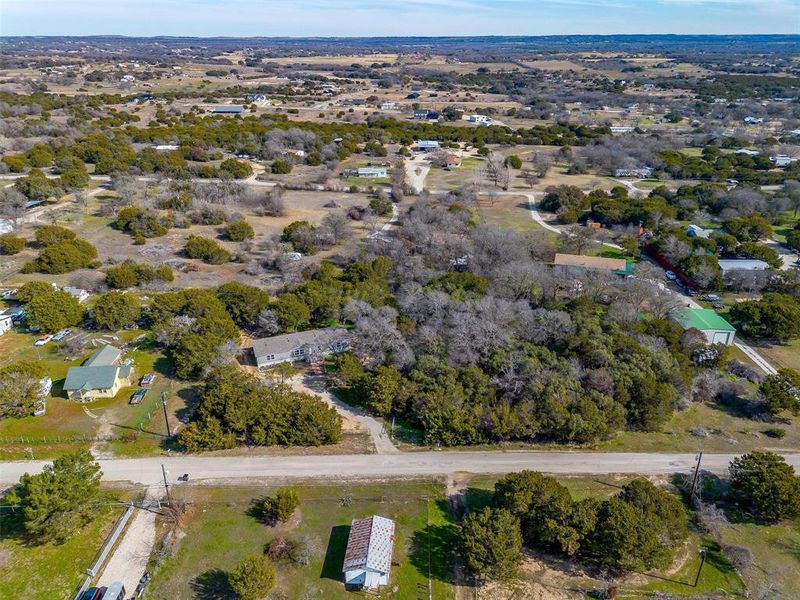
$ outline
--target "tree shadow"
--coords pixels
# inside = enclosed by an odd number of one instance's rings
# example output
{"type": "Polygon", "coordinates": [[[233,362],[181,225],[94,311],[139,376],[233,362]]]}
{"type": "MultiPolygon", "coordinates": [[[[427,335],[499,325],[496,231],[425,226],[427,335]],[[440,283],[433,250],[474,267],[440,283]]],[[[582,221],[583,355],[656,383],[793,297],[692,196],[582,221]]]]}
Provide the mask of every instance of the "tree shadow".
{"type": "Polygon", "coordinates": [[[160,356],[154,363],[153,370],[156,372],[165,376],[173,376],[173,363],[171,359],[165,356],[160,356]]]}
{"type": "Polygon", "coordinates": [[[475,512],[491,504],[494,494],[493,490],[473,487],[467,487],[464,492],[465,504],[467,512],[475,512]]]}
{"type": "Polygon", "coordinates": [[[174,412],[174,416],[182,423],[187,425],[191,420],[200,402],[201,398],[198,387],[190,387],[188,388],[183,388],[177,392],[177,396],[183,400],[185,405],[174,412]]]}
{"type": "Polygon", "coordinates": [[[201,574],[191,581],[190,586],[194,593],[194,600],[230,600],[237,597],[229,582],[228,573],[220,569],[211,569],[201,574]]]}
{"type": "Polygon", "coordinates": [[[270,498],[267,496],[260,496],[252,499],[246,511],[247,515],[264,524],[271,527],[277,525],[277,517],[273,511],[269,510],[267,502],[270,498]]]}
{"type": "Polygon", "coordinates": [[[453,565],[456,542],[456,526],[452,524],[428,524],[423,529],[415,531],[411,540],[410,562],[421,573],[439,581],[450,583],[454,583],[454,572],[453,565]]]}
{"type": "Polygon", "coordinates": [[[332,527],[320,576],[320,578],[338,581],[342,581],[342,570],[345,552],[351,526],[343,525],[332,527]]]}

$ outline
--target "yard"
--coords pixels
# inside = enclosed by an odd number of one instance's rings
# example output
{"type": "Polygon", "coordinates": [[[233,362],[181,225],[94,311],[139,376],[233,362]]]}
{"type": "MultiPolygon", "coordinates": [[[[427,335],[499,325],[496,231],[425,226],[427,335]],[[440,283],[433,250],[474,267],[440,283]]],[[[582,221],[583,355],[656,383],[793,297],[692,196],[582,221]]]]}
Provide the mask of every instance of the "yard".
{"type": "Polygon", "coordinates": [[[225,573],[246,556],[263,553],[265,545],[278,536],[304,542],[310,551],[310,563],[304,567],[282,562],[277,563],[278,579],[276,588],[287,598],[309,597],[331,599],[353,597],[344,588],[340,578],[349,525],[352,519],[375,514],[393,519],[397,523],[392,584],[399,589],[396,595],[387,590],[380,597],[405,598],[428,597],[428,572],[431,576],[433,599],[453,598],[451,553],[454,531],[446,511],[442,485],[407,481],[390,484],[316,484],[298,486],[301,502],[297,513],[288,523],[274,527],[262,524],[253,508],[253,502],[272,492],[270,488],[176,488],[175,495],[196,503],[177,549],[156,572],[146,597],[152,599],[219,599],[232,597],[225,573]]]}
{"type": "MultiPolygon", "coordinates": [[[[66,398],[61,389],[68,367],[81,365],[95,347],[89,344],[85,352],[71,360],[58,354],[58,344],[52,342],[41,348],[33,347],[34,335],[10,332],[0,338],[1,359],[0,366],[18,360],[42,360],[53,380],[53,389],[47,401],[47,413],[42,416],[31,416],[18,419],[4,419],[0,421],[0,456],[5,460],[27,458],[46,459],[71,450],[92,446],[96,437],[104,436],[113,437],[115,441],[108,443],[97,443],[93,448],[101,454],[131,455],[158,452],[165,437],[165,427],[160,399],[163,391],[167,393],[170,418],[174,431],[180,411],[185,409],[190,390],[186,383],[170,378],[171,367],[168,358],[160,351],[144,346],[129,351],[125,356],[134,360],[135,380],[133,386],[122,388],[115,398],[101,399],[84,404],[66,398]],[[154,372],[158,375],[155,384],[149,388],[144,401],[138,405],[130,405],[127,400],[138,387],[139,377],[148,372],[154,372]]],[[[129,342],[143,333],[138,330],[121,332],[118,341],[104,334],[92,334],[89,338],[117,344],[129,342]]]]}
{"type": "Polygon", "coordinates": [[[0,527],[0,600],[17,600],[22,597],[31,600],[71,600],[75,590],[83,579],[86,569],[90,567],[111,528],[122,511],[106,504],[98,517],[77,534],[61,545],[52,544],[30,545],[21,534],[18,523],[9,514],[2,514],[0,527]]]}

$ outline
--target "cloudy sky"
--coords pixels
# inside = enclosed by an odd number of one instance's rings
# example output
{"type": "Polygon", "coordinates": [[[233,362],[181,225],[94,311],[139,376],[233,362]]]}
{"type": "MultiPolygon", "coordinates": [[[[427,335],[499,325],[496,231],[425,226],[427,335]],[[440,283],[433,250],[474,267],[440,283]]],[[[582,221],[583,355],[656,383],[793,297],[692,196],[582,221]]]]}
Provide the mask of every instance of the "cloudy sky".
{"type": "Polygon", "coordinates": [[[396,35],[521,35],[591,33],[800,33],[800,0],[0,0],[0,35],[83,35],[96,34],[225,36],[373,36],[396,35]]]}

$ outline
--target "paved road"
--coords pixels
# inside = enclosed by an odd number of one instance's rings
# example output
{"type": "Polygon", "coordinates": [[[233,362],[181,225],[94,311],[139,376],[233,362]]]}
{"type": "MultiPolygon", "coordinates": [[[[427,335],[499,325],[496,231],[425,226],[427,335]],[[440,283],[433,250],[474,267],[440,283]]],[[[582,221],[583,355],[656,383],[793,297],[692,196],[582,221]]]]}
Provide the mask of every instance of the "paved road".
{"type": "MultiPolygon", "coordinates": [[[[191,481],[205,480],[225,483],[237,480],[253,480],[261,478],[384,478],[416,476],[437,476],[460,472],[483,474],[499,474],[527,469],[559,474],[599,474],[621,473],[662,474],[691,471],[696,455],[688,453],[625,453],[494,451],[429,451],[394,454],[236,457],[182,456],[103,460],[99,461],[106,481],[127,481],[149,486],[158,484],[161,479],[161,464],[165,463],[171,480],[184,473],[189,473],[191,481]]],[[[43,461],[0,462],[0,484],[13,484],[26,472],[39,472],[47,462],[43,461]]],[[[703,469],[722,474],[736,454],[704,454],[703,469]]],[[[800,472],[800,454],[786,455],[787,461],[800,472]]]]}

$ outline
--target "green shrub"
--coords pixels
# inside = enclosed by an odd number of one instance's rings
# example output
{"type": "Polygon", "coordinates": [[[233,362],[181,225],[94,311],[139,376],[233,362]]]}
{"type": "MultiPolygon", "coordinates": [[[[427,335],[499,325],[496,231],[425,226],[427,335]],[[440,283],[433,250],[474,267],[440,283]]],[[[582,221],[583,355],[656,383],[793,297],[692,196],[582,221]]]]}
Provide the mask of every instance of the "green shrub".
{"type": "Polygon", "coordinates": [[[84,268],[89,268],[97,256],[96,248],[84,240],[76,238],[45,247],[41,252],[35,263],[37,270],[43,273],[54,274],[61,274],[84,268]]]}
{"type": "Polygon", "coordinates": [[[289,174],[292,170],[292,164],[282,159],[278,159],[273,162],[271,166],[271,172],[274,174],[289,174]]]}
{"type": "Polygon", "coordinates": [[[40,295],[48,293],[54,290],[54,287],[48,282],[36,280],[28,282],[18,289],[16,296],[17,300],[24,303],[30,302],[31,300],[40,295]]]}
{"type": "Polygon", "coordinates": [[[777,428],[769,428],[763,432],[766,436],[772,438],[777,439],[781,439],[785,437],[786,433],[785,429],[777,428]]]}
{"type": "Polygon", "coordinates": [[[0,235],[0,253],[8,255],[14,255],[20,253],[25,247],[27,241],[23,238],[7,232],[6,234],[0,235]]]}
{"type": "Polygon", "coordinates": [[[58,243],[75,239],[77,235],[72,231],[63,227],[55,225],[49,225],[38,228],[35,233],[35,238],[38,243],[44,247],[51,246],[58,243]]]}
{"type": "Polygon", "coordinates": [[[185,247],[186,255],[191,258],[199,258],[211,264],[222,264],[231,260],[231,254],[223,248],[214,240],[205,237],[192,235],[187,240],[185,247]]]}
{"type": "Polygon", "coordinates": [[[245,240],[254,238],[255,235],[253,227],[245,220],[239,220],[228,225],[226,229],[226,236],[232,241],[240,242],[245,240]]]}

